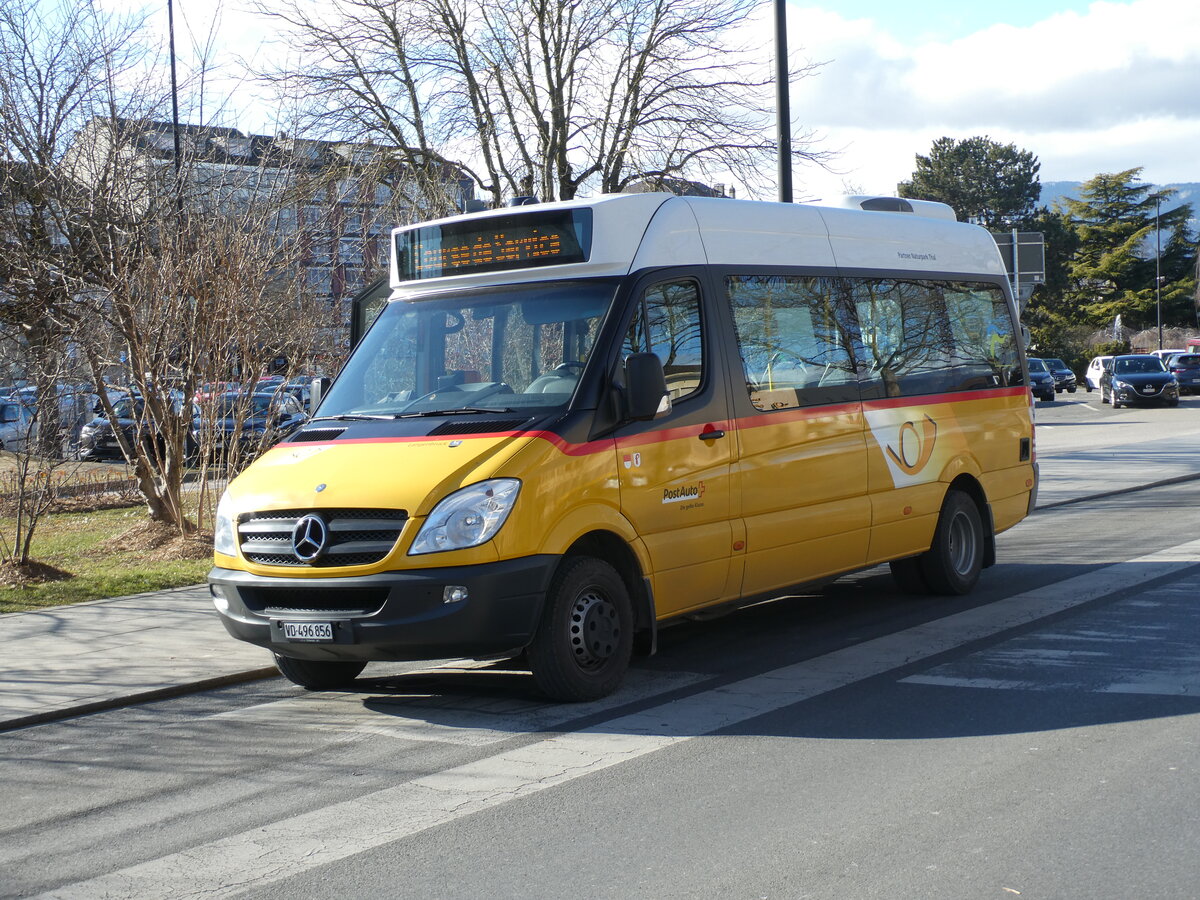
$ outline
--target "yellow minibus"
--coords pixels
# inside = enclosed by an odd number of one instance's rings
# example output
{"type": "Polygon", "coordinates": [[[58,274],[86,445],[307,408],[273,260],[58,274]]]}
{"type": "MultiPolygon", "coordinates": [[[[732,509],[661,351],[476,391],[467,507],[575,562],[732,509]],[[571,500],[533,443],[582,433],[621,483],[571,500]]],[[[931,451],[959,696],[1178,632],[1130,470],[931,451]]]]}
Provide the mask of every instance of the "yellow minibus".
{"type": "Polygon", "coordinates": [[[269,649],[285,677],[312,690],[350,683],[371,660],[524,657],[543,693],[567,702],[597,698],[617,689],[635,652],[653,652],[660,625],[673,618],[783,596],[803,586],[887,562],[903,591],[966,594],[995,558],[994,537],[1030,513],[1037,491],[1032,404],[1011,293],[994,239],[941,204],[854,196],[823,207],[647,193],[507,208],[398,228],[392,236],[390,297],[305,426],[261,457],[230,485],[219,503],[210,586],[229,633],[269,649]]]}

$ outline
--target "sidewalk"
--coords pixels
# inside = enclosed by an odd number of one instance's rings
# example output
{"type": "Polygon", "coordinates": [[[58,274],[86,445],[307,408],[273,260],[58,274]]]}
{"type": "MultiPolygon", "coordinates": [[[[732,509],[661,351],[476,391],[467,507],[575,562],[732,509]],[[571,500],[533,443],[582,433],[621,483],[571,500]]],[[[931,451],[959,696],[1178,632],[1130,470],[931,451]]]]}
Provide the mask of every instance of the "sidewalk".
{"type": "Polygon", "coordinates": [[[268,651],[231,638],[220,622],[206,584],[29,612],[0,615],[0,730],[112,707],[134,700],[145,700],[277,674],[268,651]]]}

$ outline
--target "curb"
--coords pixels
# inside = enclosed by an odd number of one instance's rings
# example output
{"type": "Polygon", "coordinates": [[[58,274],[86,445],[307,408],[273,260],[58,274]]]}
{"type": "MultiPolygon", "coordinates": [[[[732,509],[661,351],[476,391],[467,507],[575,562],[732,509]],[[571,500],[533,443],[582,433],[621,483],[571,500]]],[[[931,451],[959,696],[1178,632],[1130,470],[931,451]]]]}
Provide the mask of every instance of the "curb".
{"type": "Polygon", "coordinates": [[[27,727],[163,699],[167,699],[216,688],[281,676],[276,666],[269,666],[150,690],[72,705],[0,721],[0,733],[16,730],[27,727]]]}
{"type": "Polygon", "coordinates": [[[1043,505],[1035,506],[1034,513],[1046,510],[1092,501],[1104,499],[1156,488],[1200,480],[1200,473],[1192,473],[1145,484],[1135,485],[1094,494],[1054,502],[1043,505]]]}

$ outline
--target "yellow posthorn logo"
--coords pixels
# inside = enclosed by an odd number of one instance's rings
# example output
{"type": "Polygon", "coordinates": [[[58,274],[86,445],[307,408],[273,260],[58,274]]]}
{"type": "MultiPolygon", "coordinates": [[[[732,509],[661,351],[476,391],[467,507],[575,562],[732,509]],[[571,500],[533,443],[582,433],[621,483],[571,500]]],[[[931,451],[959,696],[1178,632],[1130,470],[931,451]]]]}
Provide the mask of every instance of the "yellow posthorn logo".
{"type": "Polygon", "coordinates": [[[899,427],[896,448],[888,444],[885,449],[892,462],[902,471],[909,476],[917,475],[929,462],[932,456],[937,434],[937,423],[926,414],[919,430],[916,423],[907,420],[899,427]]]}

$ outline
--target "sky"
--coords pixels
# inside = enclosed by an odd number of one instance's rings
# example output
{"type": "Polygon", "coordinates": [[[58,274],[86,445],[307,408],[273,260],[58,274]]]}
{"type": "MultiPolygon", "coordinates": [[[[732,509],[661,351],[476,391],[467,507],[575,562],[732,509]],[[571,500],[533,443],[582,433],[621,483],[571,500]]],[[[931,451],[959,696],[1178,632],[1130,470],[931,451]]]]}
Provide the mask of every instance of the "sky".
{"type": "Polygon", "coordinates": [[[1090,3],[1073,0],[956,0],[842,0],[819,3],[789,2],[789,47],[805,61],[822,64],[816,74],[792,87],[793,127],[816,131],[826,148],[841,151],[832,174],[801,168],[794,175],[798,190],[819,197],[845,192],[892,193],[897,182],[912,176],[916,154],[927,155],[934,140],[944,136],[959,139],[979,135],[1032,152],[1041,162],[1041,181],[1083,181],[1095,175],[1143,166],[1142,181],[1155,184],[1200,181],[1200,4],[1193,0],[1126,0],[1090,3]]]}
{"type": "MultiPolygon", "coordinates": [[[[1146,183],[1200,182],[1200,3],[1195,0],[822,0],[787,0],[789,47],[794,64],[816,64],[812,75],[792,83],[793,134],[813,134],[820,149],[836,153],[828,171],[811,165],[798,166],[793,174],[796,200],[816,200],[844,193],[895,194],[897,182],[911,178],[917,153],[925,155],[938,137],[961,139],[979,135],[1032,152],[1041,162],[1041,181],[1083,181],[1096,175],[1140,167],[1146,183]]],[[[225,0],[215,31],[218,60],[242,111],[222,122],[250,132],[272,133],[274,106],[252,100],[256,89],[246,81],[236,59],[280,52],[257,21],[244,11],[245,0],[225,0]]],[[[183,63],[210,31],[215,0],[175,0],[178,53],[183,63]]],[[[101,0],[103,6],[119,10],[149,8],[165,33],[165,1],[101,0]]],[[[772,26],[768,4],[760,21],[748,24],[749,31],[769,41],[772,26]]]]}

